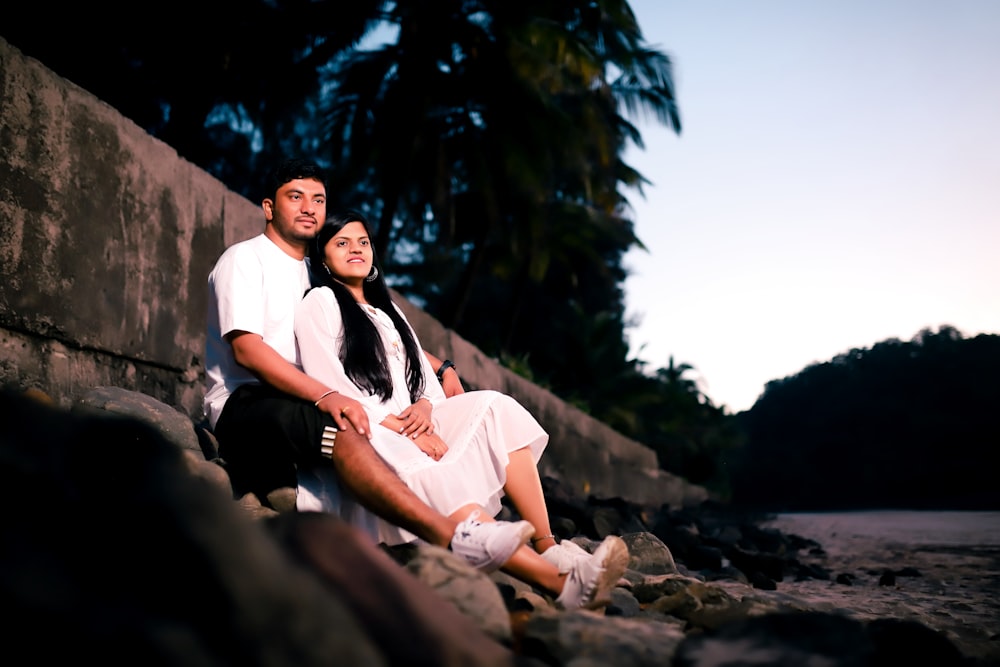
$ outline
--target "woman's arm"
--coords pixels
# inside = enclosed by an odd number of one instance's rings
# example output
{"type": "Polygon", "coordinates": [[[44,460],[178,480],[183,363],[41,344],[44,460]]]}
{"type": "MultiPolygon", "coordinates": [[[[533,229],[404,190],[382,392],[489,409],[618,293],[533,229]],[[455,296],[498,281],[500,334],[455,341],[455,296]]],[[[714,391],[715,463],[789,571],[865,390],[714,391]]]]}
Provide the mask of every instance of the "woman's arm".
{"type": "Polygon", "coordinates": [[[445,368],[442,368],[446,361],[440,359],[424,349],[424,353],[430,365],[434,371],[446,397],[450,397],[455,395],[464,393],[465,390],[457,371],[457,368],[448,360],[449,365],[445,368]]]}
{"type": "Polygon", "coordinates": [[[343,327],[340,310],[332,291],[326,288],[317,288],[309,292],[296,307],[294,328],[301,362],[306,374],[324,383],[344,396],[360,402],[372,422],[380,423],[391,410],[382,406],[377,396],[373,397],[360,390],[347,375],[339,356],[343,327]]]}

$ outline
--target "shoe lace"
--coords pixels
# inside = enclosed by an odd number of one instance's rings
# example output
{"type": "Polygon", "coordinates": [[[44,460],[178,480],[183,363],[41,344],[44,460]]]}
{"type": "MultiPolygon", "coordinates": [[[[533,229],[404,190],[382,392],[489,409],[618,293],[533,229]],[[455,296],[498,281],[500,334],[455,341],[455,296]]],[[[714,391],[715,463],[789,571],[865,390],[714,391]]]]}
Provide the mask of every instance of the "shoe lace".
{"type": "Polygon", "coordinates": [[[479,512],[477,509],[465,519],[458,527],[458,535],[463,539],[469,540],[473,534],[469,529],[478,526],[482,523],[475,520],[479,516],[479,512]]]}

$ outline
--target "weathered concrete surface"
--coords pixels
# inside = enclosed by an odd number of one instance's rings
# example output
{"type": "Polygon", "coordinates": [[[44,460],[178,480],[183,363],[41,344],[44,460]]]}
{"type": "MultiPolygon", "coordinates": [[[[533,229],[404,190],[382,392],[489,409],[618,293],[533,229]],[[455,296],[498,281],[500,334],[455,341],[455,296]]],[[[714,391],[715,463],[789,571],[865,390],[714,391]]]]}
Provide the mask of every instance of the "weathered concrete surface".
{"type": "Polygon", "coordinates": [[[140,389],[193,415],[200,413],[207,272],[227,242],[263,228],[257,206],[237,195],[85,91],[53,74],[0,40],[0,328],[3,380],[42,387],[64,406],[78,390],[99,384],[140,389]]]}
{"type": "Polygon", "coordinates": [[[652,505],[667,503],[674,508],[699,503],[709,497],[705,489],[659,469],[655,452],[640,443],[625,437],[544,389],[519,376],[496,362],[470,343],[413,305],[400,298],[401,307],[425,347],[440,358],[447,358],[454,361],[465,384],[470,388],[490,388],[513,395],[533,414],[550,434],[550,444],[540,463],[540,473],[560,479],[576,493],[601,497],[622,497],[639,503],[652,505]]]}
{"type": "MultiPolygon", "coordinates": [[[[65,408],[93,387],[111,386],[143,392],[200,421],[204,371],[203,361],[207,274],[224,247],[264,230],[260,206],[238,195],[86,91],[56,75],[0,38],[0,384],[40,389],[65,408]]],[[[408,303],[403,305],[428,350],[455,361],[470,388],[493,388],[513,395],[535,415],[553,437],[541,471],[558,478],[577,492],[678,506],[705,498],[704,490],[657,469],[654,452],[620,434],[512,373],[408,303]]]]}

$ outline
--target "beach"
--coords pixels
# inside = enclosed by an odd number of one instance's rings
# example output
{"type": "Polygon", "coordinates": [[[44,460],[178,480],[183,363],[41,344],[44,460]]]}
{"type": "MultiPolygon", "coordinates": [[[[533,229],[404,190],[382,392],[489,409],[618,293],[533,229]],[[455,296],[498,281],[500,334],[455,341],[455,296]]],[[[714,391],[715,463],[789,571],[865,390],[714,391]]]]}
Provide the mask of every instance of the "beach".
{"type": "Polygon", "coordinates": [[[1000,665],[1000,512],[879,511],[781,514],[761,525],[816,541],[823,549],[815,554],[805,550],[799,554],[799,560],[826,568],[831,574],[830,580],[780,581],[778,591],[806,600],[822,609],[843,611],[858,619],[895,618],[918,621],[945,634],[968,656],[990,665],[1000,665]],[[883,575],[892,574],[890,582],[883,575]]]}

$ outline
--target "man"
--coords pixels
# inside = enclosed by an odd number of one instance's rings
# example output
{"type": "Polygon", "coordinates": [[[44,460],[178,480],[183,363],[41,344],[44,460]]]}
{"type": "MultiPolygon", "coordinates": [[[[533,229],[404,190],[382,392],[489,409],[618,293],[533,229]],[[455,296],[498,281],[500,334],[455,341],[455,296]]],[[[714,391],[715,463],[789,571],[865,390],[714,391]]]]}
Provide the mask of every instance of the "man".
{"type": "Polygon", "coordinates": [[[333,465],[342,484],[368,509],[430,543],[447,547],[484,572],[498,569],[534,532],[529,521],[509,522],[477,521],[476,515],[459,523],[427,507],[386,465],[369,444],[371,429],[362,405],[302,373],[294,337],[293,320],[295,306],[310,285],[306,257],[308,245],[326,219],[326,189],[323,171],[311,161],[289,160],[274,172],[268,197],[262,200],[266,228],[261,235],[231,246],[220,257],[209,277],[205,410],[237,495],[252,492],[263,498],[274,488],[297,486],[297,468],[301,465],[333,465]]]}

